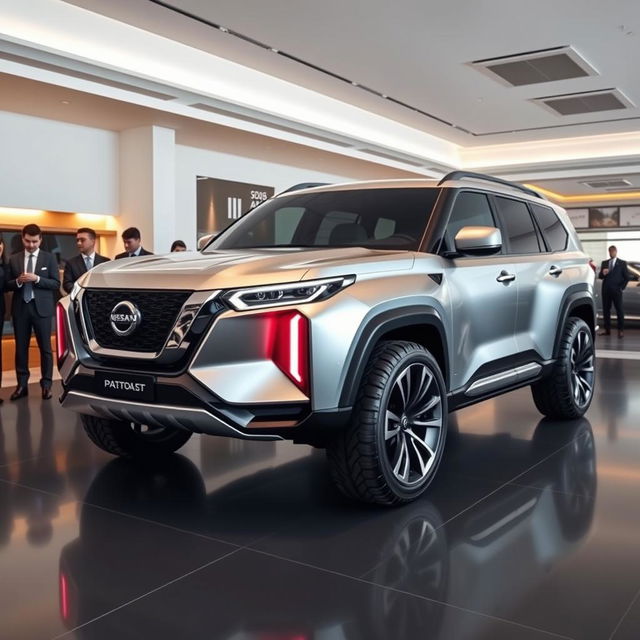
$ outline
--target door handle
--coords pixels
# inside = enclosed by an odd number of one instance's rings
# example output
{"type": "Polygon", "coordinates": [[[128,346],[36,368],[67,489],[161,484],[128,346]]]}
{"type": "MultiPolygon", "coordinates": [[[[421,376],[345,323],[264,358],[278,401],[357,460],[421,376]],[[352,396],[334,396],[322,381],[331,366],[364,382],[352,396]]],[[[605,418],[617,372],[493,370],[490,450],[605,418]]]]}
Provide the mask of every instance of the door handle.
{"type": "Polygon", "coordinates": [[[504,269],[496,279],[497,281],[502,283],[504,282],[508,282],[512,281],[516,279],[516,275],[514,274],[509,273],[506,271],[504,269]]]}
{"type": "Polygon", "coordinates": [[[560,268],[555,266],[551,266],[548,272],[550,276],[551,275],[554,276],[558,276],[564,271],[560,268]]]}

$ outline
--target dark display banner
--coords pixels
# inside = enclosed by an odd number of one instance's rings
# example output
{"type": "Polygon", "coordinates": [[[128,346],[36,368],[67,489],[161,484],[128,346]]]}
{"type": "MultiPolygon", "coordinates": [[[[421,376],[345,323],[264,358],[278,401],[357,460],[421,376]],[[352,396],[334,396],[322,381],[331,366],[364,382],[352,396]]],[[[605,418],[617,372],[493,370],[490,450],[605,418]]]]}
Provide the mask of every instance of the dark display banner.
{"type": "Polygon", "coordinates": [[[579,230],[582,229],[601,229],[606,230],[621,229],[629,227],[640,227],[640,205],[625,205],[627,206],[598,207],[566,209],[574,227],[579,230]]]}
{"type": "Polygon", "coordinates": [[[274,195],[274,187],[225,180],[203,176],[197,176],[197,230],[198,238],[204,235],[221,231],[244,214],[274,195]]]}

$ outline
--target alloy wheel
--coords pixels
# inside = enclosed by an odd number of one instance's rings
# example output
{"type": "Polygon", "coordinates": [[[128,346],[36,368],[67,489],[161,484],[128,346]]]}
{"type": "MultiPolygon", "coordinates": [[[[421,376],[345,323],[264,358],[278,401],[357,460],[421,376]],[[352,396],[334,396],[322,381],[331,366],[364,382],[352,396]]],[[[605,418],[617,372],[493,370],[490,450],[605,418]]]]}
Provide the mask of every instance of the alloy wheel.
{"type": "Polygon", "coordinates": [[[594,376],[594,356],[593,343],[589,331],[585,329],[580,329],[576,335],[573,342],[570,353],[571,363],[571,383],[574,400],[578,406],[583,407],[588,403],[593,392],[594,376]]]}
{"type": "Polygon", "coordinates": [[[437,459],[437,453],[442,444],[442,431],[443,420],[441,391],[435,377],[426,364],[418,362],[409,365],[398,375],[391,390],[384,416],[384,448],[388,462],[397,481],[408,488],[422,483],[430,473],[437,459]]]}

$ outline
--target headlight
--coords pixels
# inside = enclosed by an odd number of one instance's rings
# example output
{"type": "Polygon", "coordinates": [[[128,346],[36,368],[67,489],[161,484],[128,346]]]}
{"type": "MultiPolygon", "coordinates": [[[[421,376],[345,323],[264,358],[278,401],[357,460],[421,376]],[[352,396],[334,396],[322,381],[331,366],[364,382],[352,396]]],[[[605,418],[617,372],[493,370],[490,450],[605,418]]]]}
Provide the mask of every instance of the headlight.
{"type": "Polygon", "coordinates": [[[82,287],[78,284],[77,280],[74,284],[74,285],[70,294],[70,297],[71,301],[75,301],[75,300],[82,289],[82,287]]]}
{"type": "Polygon", "coordinates": [[[353,275],[340,277],[317,280],[256,287],[230,291],[223,297],[236,311],[243,311],[257,308],[276,307],[281,306],[303,304],[327,299],[342,289],[352,284],[357,278],[353,275]]]}

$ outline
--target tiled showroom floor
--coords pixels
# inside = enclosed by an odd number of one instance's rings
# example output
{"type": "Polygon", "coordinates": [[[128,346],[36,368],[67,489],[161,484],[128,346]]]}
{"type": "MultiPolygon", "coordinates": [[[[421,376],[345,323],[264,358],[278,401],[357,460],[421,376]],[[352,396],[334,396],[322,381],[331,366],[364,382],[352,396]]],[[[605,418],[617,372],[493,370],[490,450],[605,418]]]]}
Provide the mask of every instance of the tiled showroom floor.
{"type": "Polygon", "coordinates": [[[163,462],[141,466],[103,454],[86,438],[75,415],[33,393],[28,400],[4,404],[0,410],[0,638],[11,640],[63,637],[112,639],[341,640],[418,638],[446,640],[555,638],[638,640],[640,631],[640,360],[600,358],[597,394],[586,419],[564,424],[541,420],[526,388],[453,414],[443,466],[426,498],[397,509],[368,508],[344,501],[331,486],[323,452],[287,443],[252,443],[209,437],[193,437],[180,453],[163,462]]]}

